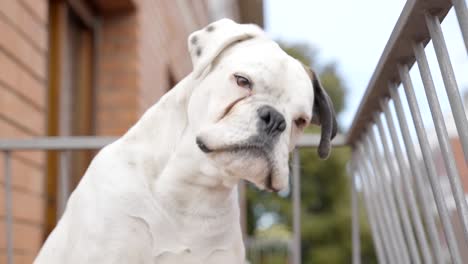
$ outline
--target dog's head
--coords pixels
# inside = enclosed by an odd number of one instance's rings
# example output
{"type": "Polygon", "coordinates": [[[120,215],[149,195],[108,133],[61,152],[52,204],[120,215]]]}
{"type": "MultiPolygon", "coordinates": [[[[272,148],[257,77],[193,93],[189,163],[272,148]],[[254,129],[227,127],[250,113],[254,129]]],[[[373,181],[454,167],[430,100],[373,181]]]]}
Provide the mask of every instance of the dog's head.
{"type": "Polygon", "coordinates": [[[267,38],[261,29],[253,25],[240,25],[226,18],[213,23],[189,36],[188,43],[194,69],[192,75],[196,83],[188,103],[188,129],[195,133],[197,146],[216,164],[230,175],[252,181],[258,188],[276,191],[285,188],[288,184],[288,156],[306,126],[310,123],[322,126],[320,145],[318,151],[320,158],[328,157],[332,140],[336,133],[337,127],[332,102],[321,85],[315,73],[287,54],[273,41],[267,38]]]}

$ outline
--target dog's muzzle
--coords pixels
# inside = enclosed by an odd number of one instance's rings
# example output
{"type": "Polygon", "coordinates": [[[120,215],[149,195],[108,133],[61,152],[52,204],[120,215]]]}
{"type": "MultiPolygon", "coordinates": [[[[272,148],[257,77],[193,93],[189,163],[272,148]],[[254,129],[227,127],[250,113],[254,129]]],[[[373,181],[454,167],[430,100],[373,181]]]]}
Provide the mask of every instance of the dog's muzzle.
{"type": "Polygon", "coordinates": [[[230,151],[228,152],[234,152],[250,150],[265,152],[265,155],[273,150],[275,144],[278,140],[280,135],[286,130],[286,122],[283,115],[272,107],[268,105],[263,105],[257,109],[257,114],[258,118],[257,125],[257,133],[251,136],[245,140],[232,145],[229,145],[213,149],[207,145],[203,139],[199,137],[196,138],[196,143],[200,150],[205,153],[230,151]]]}

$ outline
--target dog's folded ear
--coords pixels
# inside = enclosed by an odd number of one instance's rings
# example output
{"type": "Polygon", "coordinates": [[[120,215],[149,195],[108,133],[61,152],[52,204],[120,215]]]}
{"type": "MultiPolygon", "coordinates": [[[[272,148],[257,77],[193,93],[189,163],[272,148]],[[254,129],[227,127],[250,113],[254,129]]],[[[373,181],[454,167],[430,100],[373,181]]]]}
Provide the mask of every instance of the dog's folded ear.
{"type": "Polygon", "coordinates": [[[321,137],[318,149],[318,153],[320,158],[324,159],[328,158],[331,148],[331,140],[336,136],[337,132],[337,125],[336,116],[333,104],[329,96],[326,92],[321,83],[316,73],[306,66],[304,67],[311,79],[314,91],[314,98],[312,118],[311,123],[316,125],[321,126],[321,137]]]}
{"type": "Polygon", "coordinates": [[[188,47],[193,65],[193,74],[197,79],[203,72],[224,49],[235,42],[240,41],[262,35],[264,34],[263,30],[258,26],[251,24],[239,24],[229,19],[222,19],[214,22],[202,29],[194,32],[188,37],[188,47]]]}

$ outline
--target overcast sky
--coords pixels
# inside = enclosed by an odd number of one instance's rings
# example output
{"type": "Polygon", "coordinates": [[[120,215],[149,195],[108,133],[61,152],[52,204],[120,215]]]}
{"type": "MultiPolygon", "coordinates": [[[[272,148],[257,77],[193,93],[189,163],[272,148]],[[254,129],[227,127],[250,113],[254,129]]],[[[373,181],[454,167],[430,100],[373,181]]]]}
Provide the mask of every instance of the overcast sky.
{"type": "MultiPolygon", "coordinates": [[[[405,0],[312,0],[291,0],[287,1],[275,0],[265,0],[265,28],[271,37],[289,42],[309,42],[318,49],[320,62],[336,62],[347,89],[346,104],[345,112],[340,116],[341,123],[346,130],[350,125],[371,76],[404,5],[405,0]]],[[[462,41],[456,18],[452,9],[442,25],[462,93],[468,89],[468,57],[462,41]]],[[[449,110],[435,55],[432,49],[432,43],[426,48],[433,75],[444,112],[449,110]]],[[[411,72],[418,98],[424,98],[424,93],[419,80],[419,73],[416,66],[411,72]]],[[[424,114],[428,110],[426,102],[421,102],[421,110],[424,114]]],[[[430,121],[430,115],[424,115],[426,119],[430,121]]]]}

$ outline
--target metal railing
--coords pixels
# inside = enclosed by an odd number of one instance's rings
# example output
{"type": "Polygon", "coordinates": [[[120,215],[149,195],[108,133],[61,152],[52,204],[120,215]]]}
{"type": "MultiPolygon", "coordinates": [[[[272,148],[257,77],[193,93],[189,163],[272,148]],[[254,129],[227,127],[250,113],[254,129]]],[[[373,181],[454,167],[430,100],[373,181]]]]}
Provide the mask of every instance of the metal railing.
{"type": "MultiPolygon", "coordinates": [[[[19,151],[59,151],[61,159],[67,160],[71,151],[88,150],[98,150],[117,139],[113,137],[47,137],[43,138],[21,139],[4,139],[0,140],[0,152],[3,152],[4,159],[5,199],[5,228],[6,242],[7,264],[14,264],[13,243],[13,213],[12,209],[15,202],[12,199],[12,185],[11,180],[12,176],[11,163],[11,158],[12,152],[19,151]]],[[[291,174],[292,179],[293,227],[293,236],[292,240],[288,245],[288,249],[291,253],[291,263],[300,264],[300,250],[301,246],[300,233],[300,206],[301,202],[300,193],[300,188],[299,151],[296,149],[293,154],[293,162],[291,174]]],[[[62,213],[71,190],[69,190],[69,174],[65,172],[63,168],[60,168],[57,196],[58,203],[57,214],[59,217],[62,213]]],[[[298,141],[298,148],[305,147],[317,147],[320,139],[319,135],[305,135],[298,141]]],[[[344,146],[345,139],[342,135],[337,135],[333,143],[336,146],[344,146]]],[[[258,243],[251,242],[251,245],[257,246],[258,243]]]]}
{"type": "MultiPolygon", "coordinates": [[[[13,227],[14,219],[13,214],[12,181],[12,152],[21,151],[50,151],[54,150],[60,152],[60,161],[68,160],[70,151],[83,150],[92,150],[99,149],[116,140],[116,138],[110,137],[58,137],[56,138],[50,137],[48,138],[18,139],[6,139],[0,140],[0,152],[3,152],[4,164],[4,174],[5,224],[6,258],[7,264],[14,264],[14,254],[13,227]]],[[[67,166],[60,166],[59,179],[57,197],[58,202],[57,211],[57,215],[60,216],[65,208],[66,202],[70,193],[69,187],[69,174],[63,171],[67,166]]]]}
{"type": "Polygon", "coordinates": [[[352,159],[349,165],[349,172],[352,178],[352,193],[353,263],[360,263],[359,250],[358,193],[362,192],[364,205],[368,218],[379,263],[462,263],[460,246],[468,242],[468,207],[455,160],[454,154],[433,80],[426,55],[425,46],[432,41],[458,134],[466,165],[468,161],[468,122],[440,24],[453,5],[460,26],[465,47],[468,52],[468,12],[465,0],[442,1],[438,0],[409,0],[406,4],[391,35],[373,75],[346,139],[353,150],[352,159]],[[418,102],[409,71],[416,61],[418,66],[446,172],[456,205],[456,213],[450,212],[442,190],[441,181],[434,164],[433,153],[418,102]],[[398,89],[398,84],[402,84],[418,143],[413,142],[410,126],[398,89]],[[465,241],[457,241],[451,216],[457,216],[463,230],[461,235],[465,241]],[[398,122],[394,122],[393,106],[398,122]],[[444,240],[449,250],[444,250],[444,240]]]}

